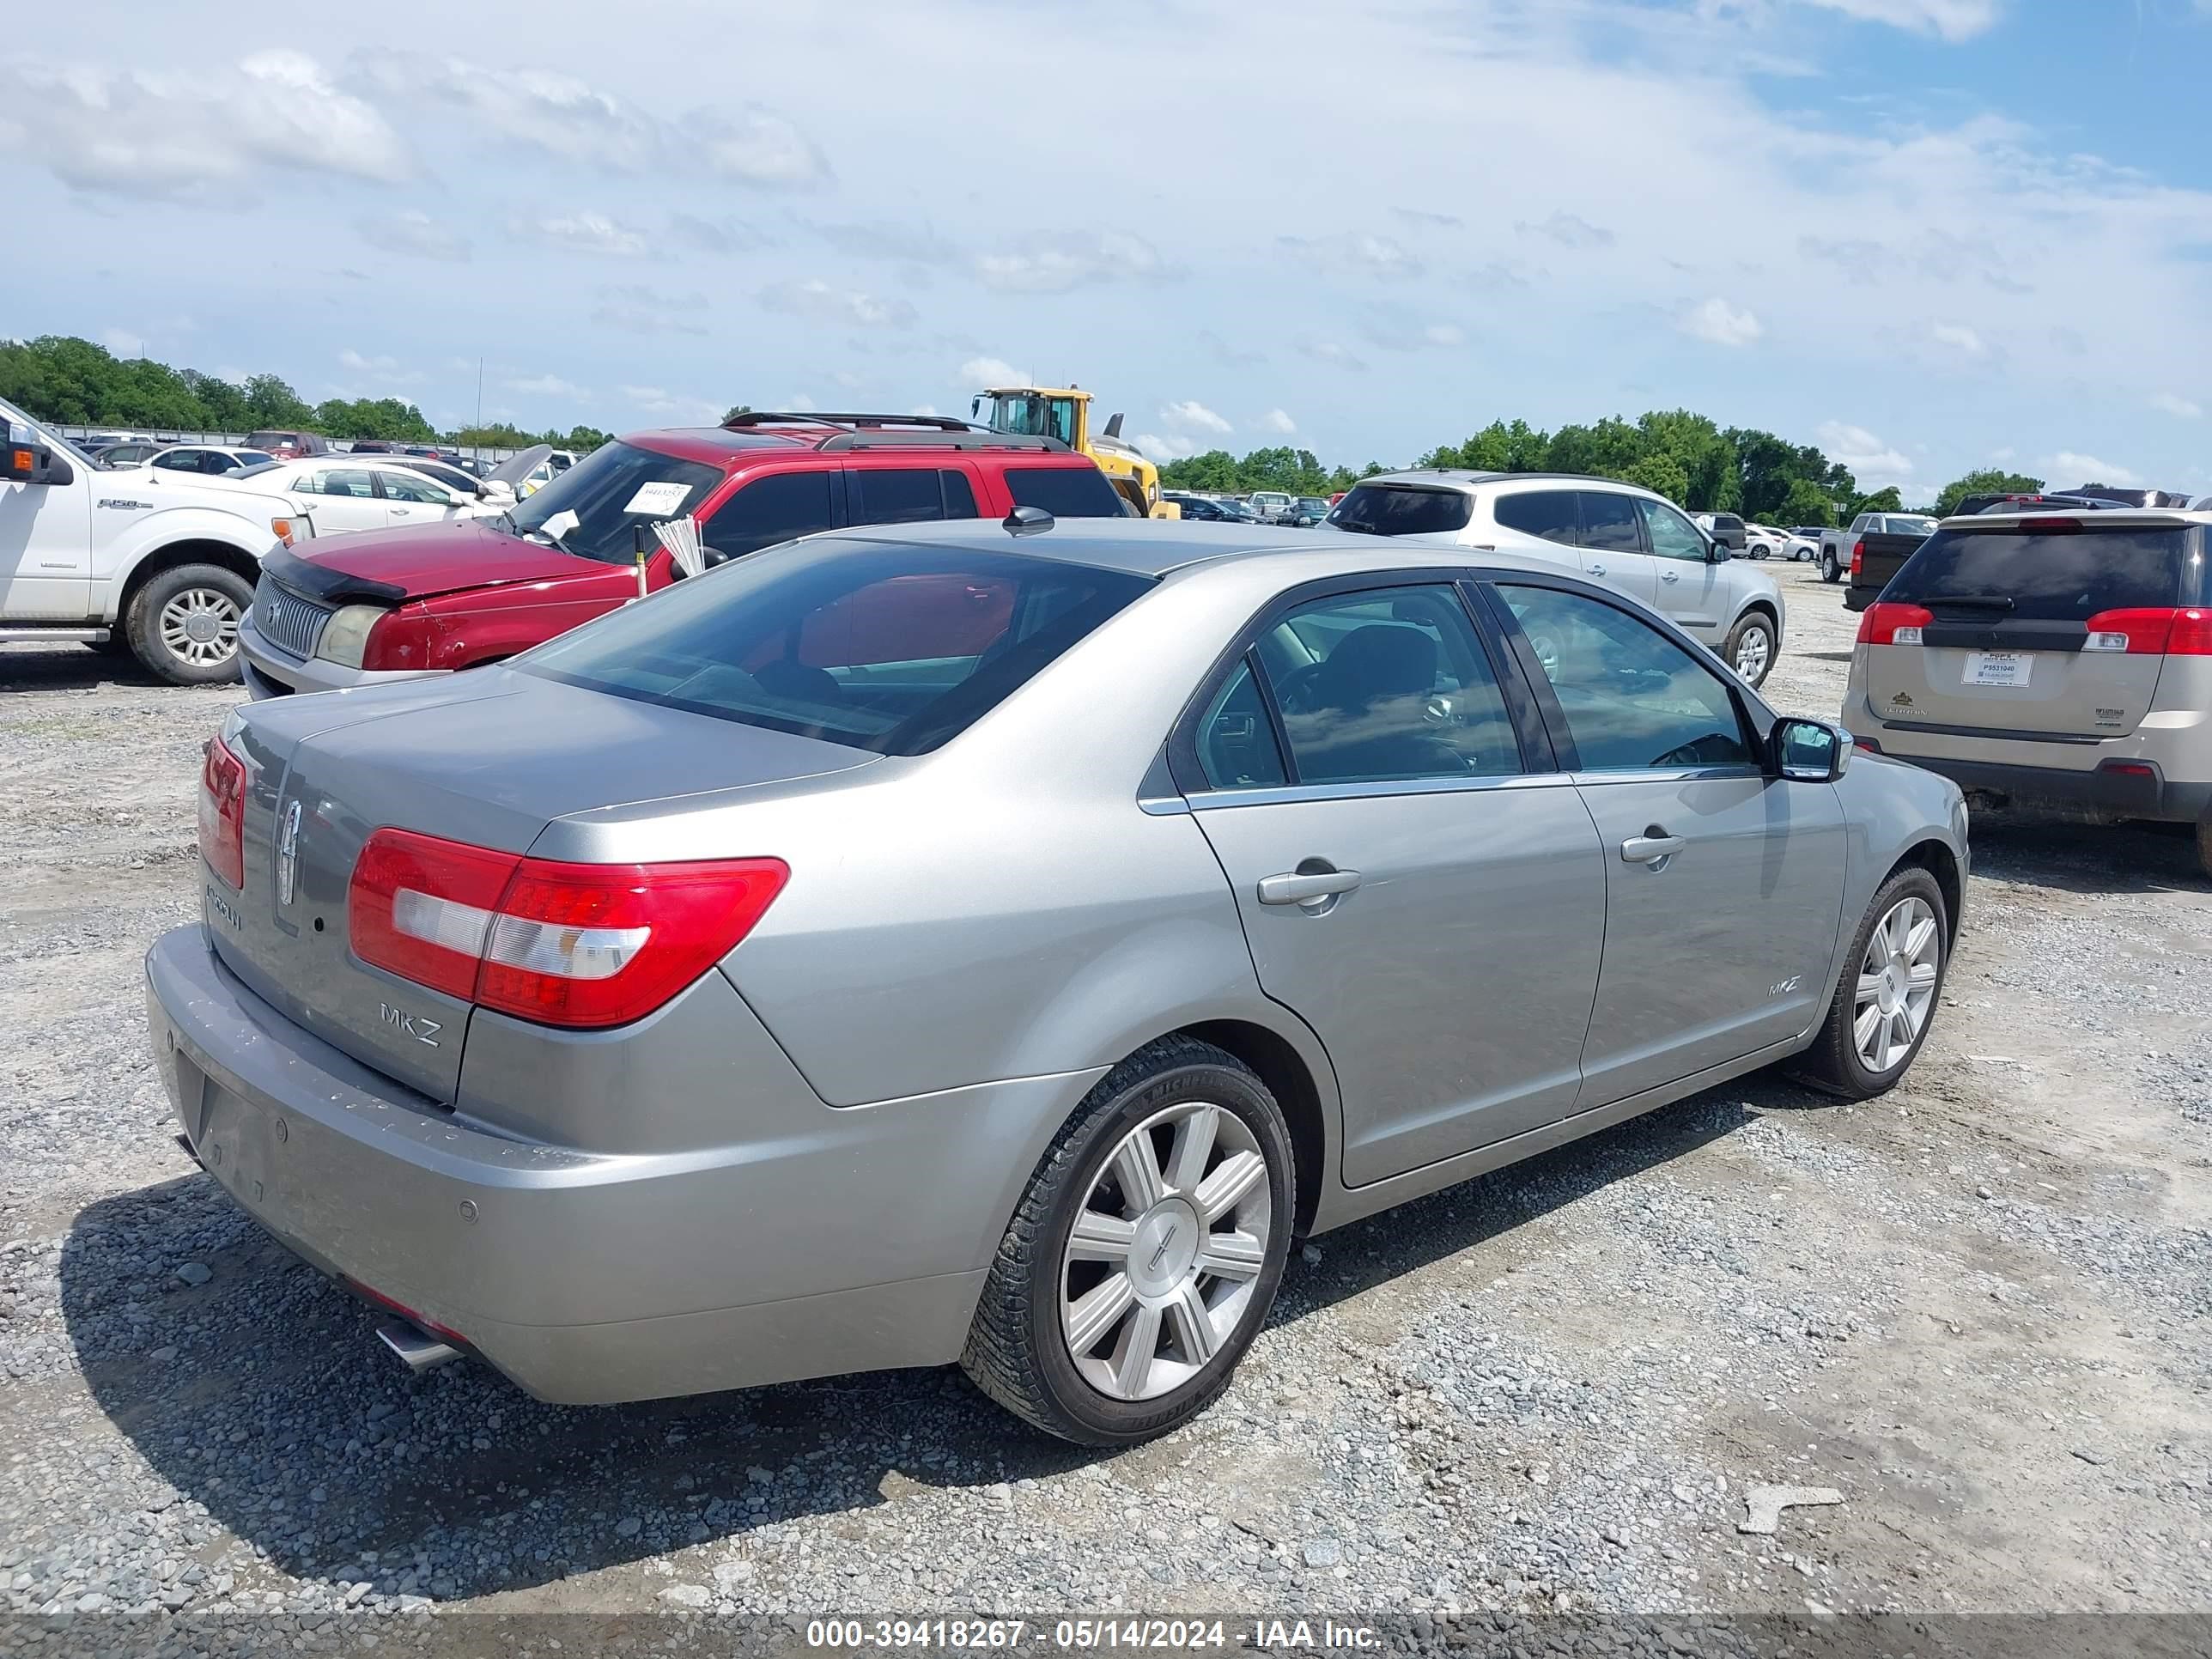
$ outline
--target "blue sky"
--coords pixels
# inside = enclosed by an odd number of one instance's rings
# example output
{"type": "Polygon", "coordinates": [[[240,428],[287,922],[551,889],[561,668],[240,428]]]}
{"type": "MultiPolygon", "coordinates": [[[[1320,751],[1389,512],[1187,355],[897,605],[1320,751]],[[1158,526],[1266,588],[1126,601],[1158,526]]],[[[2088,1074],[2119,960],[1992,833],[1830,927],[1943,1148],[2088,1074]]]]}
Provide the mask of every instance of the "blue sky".
{"type": "Polygon", "coordinates": [[[2212,145],[2203,118],[2212,0],[1451,0],[1357,6],[1311,0],[1128,0],[1106,9],[989,0],[841,0],[829,6],[480,0],[411,24],[385,9],[295,5],[210,29],[204,8],[116,3],[43,13],[33,52],[0,47],[0,149],[11,156],[0,331],[72,332],[216,373],[280,372],[309,397],[404,395],[445,426],[485,416],[620,429],[710,418],[729,403],[960,410],[981,380],[1019,374],[1090,386],[1158,456],[1294,441],[1332,460],[1398,462],[1504,416],[1546,424],[1681,405],[1811,442],[1913,500],[1972,465],[2212,491],[2212,145]]]}

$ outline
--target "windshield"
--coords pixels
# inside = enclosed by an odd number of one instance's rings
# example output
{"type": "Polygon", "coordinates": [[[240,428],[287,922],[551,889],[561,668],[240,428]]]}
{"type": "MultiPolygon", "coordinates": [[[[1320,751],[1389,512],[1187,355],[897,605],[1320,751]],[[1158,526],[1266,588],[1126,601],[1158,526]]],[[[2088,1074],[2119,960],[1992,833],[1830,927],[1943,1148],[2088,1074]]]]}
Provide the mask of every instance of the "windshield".
{"type": "Polygon", "coordinates": [[[1149,577],[988,550],[829,540],[740,560],[684,582],[653,601],[624,609],[514,659],[515,667],[586,689],[889,754],[919,755],[947,742],[1152,585],[1149,577]]]}
{"type": "Polygon", "coordinates": [[[618,441],[606,444],[545,484],[504,517],[517,532],[540,541],[553,542],[543,527],[558,514],[574,513],[578,522],[561,536],[557,544],[564,551],[605,562],[629,563],[635,557],[635,532],[693,511],[723,477],[720,470],[618,441]]]}
{"type": "Polygon", "coordinates": [[[1949,603],[1982,607],[1993,603],[2008,617],[2036,622],[2083,622],[2101,611],[2171,607],[2183,602],[2183,580],[2193,532],[2182,527],[2148,528],[2131,526],[2052,532],[1992,523],[1988,528],[1939,530],[1906,562],[1884,590],[1883,599],[1938,609],[1949,603]]]}
{"type": "Polygon", "coordinates": [[[1890,517],[1887,528],[1893,533],[1928,535],[1934,532],[1937,521],[1931,517],[1908,515],[1890,517]]]}
{"type": "Polygon", "coordinates": [[[1025,393],[986,397],[976,400],[984,422],[992,430],[1011,434],[1052,437],[1072,447],[1075,441],[1075,400],[1068,397],[1051,398],[1025,393]]]}
{"type": "Polygon", "coordinates": [[[1465,527],[1472,519],[1472,499],[1462,491],[1400,485],[1360,484],[1352,489],[1329,514],[1328,522],[1341,530],[1388,536],[1448,533],[1465,527]]]}

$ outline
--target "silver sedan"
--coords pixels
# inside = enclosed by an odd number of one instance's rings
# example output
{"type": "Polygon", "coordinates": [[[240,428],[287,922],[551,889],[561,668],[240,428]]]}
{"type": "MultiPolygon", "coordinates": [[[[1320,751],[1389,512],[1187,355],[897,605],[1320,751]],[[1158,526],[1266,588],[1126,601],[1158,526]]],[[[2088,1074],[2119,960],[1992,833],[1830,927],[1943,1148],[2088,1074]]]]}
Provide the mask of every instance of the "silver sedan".
{"type": "Polygon", "coordinates": [[[1833,726],[1778,717],[1705,648],[1636,602],[1540,562],[1226,526],[1050,520],[828,534],[726,565],[498,666],[448,678],[252,704],[209,746],[199,804],[204,920],[161,938],[147,960],[153,1042],[186,1139],[207,1170],[278,1237],[392,1316],[383,1340],[417,1367],[471,1354],[544,1399],[597,1403],[951,1361],[1030,1424],[1091,1444],[1132,1443],[1182,1424],[1218,1396],[1269,1310],[1292,1242],[1559,1145],[1756,1068],[1779,1063],[1845,1098],[1889,1089],[1925,1042],[1957,930],[1968,854],[1965,807],[1947,781],[1852,749],[1833,726]]]}

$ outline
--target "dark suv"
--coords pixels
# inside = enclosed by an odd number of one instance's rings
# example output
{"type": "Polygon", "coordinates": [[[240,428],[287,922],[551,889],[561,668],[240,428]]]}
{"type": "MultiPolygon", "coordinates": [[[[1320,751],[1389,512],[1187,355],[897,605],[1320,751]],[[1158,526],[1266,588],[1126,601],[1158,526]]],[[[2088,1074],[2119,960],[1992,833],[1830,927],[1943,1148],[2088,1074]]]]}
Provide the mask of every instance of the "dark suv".
{"type": "Polygon", "coordinates": [[[1122,500],[1092,461],[1052,438],[1000,434],[952,419],[891,415],[745,413],[715,428],[647,431],[603,445],[504,514],[336,538],[308,556],[270,556],[240,636],[246,682],[255,697],[341,688],[465,669],[516,654],[680,578],[672,557],[652,536],[653,522],[690,516],[708,567],[817,532],[860,525],[1009,516],[1017,507],[1037,508],[1054,518],[1123,516],[1122,500]]]}

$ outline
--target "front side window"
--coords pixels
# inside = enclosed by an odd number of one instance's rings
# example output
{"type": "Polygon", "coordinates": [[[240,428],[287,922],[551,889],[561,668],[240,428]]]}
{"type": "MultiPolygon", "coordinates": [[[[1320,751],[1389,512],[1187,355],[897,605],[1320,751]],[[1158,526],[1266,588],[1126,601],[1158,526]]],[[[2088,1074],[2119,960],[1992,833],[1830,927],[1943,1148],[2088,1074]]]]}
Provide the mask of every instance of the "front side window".
{"type": "Polygon", "coordinates": [[[1004,475],[1010,495],[1016,505],[1036,507],[1056,518],[1123,517],[1122,500],[1096,466],[1009,466],[1004,475]]]}
{"type": "Polygon", "coordinates": [[[152,457],[150,465],[156,469],[185,471],[198,471],[202,470],[202,453],[198,451],[170,451],[152,457]]]}
{"type": "Polygon", "coordinates": [[[1503,495],[1497,500],[1494,510],[1495,520],[1503,527],[1565,545],[1576,545],[1580,533],[1575,492],[1562,490],[1536,490],[1503,495]]]}
{"type": "Polygon", "coordinates": [[[1261,636],[1255,647],[1265,664],[1297,781],[1317,784],[1513,775],[1522,769],[1518,745],[1493,672],[1455,588],[1440,585],[1378,590],[1318,599],[1300,606],[1261,636]]]}
{"type": "Polygon", "coordinates": [[[622,609],[514,660],[517,667],[590,690],[891,755],[927,753],[957,735],[1152,585],[1151,578],[1014,553],[836,540],[745,563],[672,588],[648,604],[622,609]]]}
{"type": "Polygon", "coordinates": [[[406,472],[392,471],[380,475],[382,488],[386,497],[412,503],[441,506],[451,505],[447,492],[431,480],[406,472]]]}
{"type": "Polygon", "coordinates": [[[1702,563],[1706,558],[1706,541],[1693,525],[1680,513],[1663,503],[1640,497],[1635,500],[1649,537],[1650,552],[1657,557],[1702,563]]]}
{"type": "Polygon", "coordinates": [[[1608,492],[1579,491],[1583,521],[1582,546],[1590,550],[1621,552],[1644,551],[1640,521],[1635,507],[1638,498],[1608,492]]]}
{"type": "MultiPolygon", "coordinates": [[[[701,530],[706,560],[711,565],[831,526],[830,475],[826,470],[769,474],[744,485],[715,511],[701,530]]],[[[581,464],[567,476],[575,477],[584,471],[581,464]]]]}
{"type": "Polygon", "coordinates": [[[1502,585],[1498,590],[1519,623],[1561,708],[1583,771],[1607,772],[1752,764],[1753,758],[1733,697],[1718,677],[1680,647],[1636,617],[1598,600],[1549,588],[1502,585]]]}

